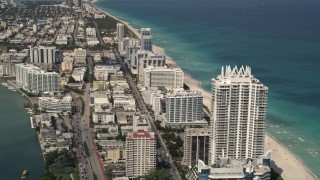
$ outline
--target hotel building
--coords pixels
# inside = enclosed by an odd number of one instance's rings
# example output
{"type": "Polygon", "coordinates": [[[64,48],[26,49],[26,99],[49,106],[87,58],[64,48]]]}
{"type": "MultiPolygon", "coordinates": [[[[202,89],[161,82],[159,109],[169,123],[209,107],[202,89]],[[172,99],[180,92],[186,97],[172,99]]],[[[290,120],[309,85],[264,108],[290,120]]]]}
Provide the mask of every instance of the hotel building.
{"type": "Polygon", "coordinates": [[[144,83],[143,83],[145,87],[157,87],[162,86],[168,88],[168,89],[183,88],[184,74],[182,70],[180,68],[176,67],[171,68],[165,67],[149,67],[145,69],[144,70],[144,83]]]}
{"type": "Polygon", "coordinates": [[[49,112],[56,112],[67,111],[71,112],[72,101],[72,97],[69,95],[67,95],[62,98],[63,99],[59,99],[52,97],[39,97],[39,106],[40,110],[44,110],[44,109],[48,111],[49,112]]]}
{"type": "Polygon", "coordinates": [[[54,72],[46,72],[42,70],[38,67],[28,64],[16,64],[15,69],[16,67],[16,81],[17,85],[21,87],[26,91],[33,93],[50,92],[58,92],[60,89],[60,76],[58,73],[54,72]]]}
{"type": "Polygon", "coordinates": [[[166,110],[167,122],[169,125],[172,124],[180,125],[184,124],[193,123],[197,121],[201,121],[203,119],[202,116],[203,97],[200,91],[195,90],[193,91],[183,91],[169,92],[166,97],[166,110]]]}
{"type": "Polygon", "coordinates": [[[236,67],[232,69],[229,65],[226,69],[222,68],[220,75],[212,80],[212,107],[211,130],[210,155],[209,164],[214,164],[218,157],[229,157],[235,159],[256,158],[264,153],[264,143],[267,108],[267,100],[268,88],[251,74],[251,68],[247,66],[239,69],[236,67]]]}
{"type": "Polygon", "coordinates": [[[155,132],[150,132],[142,130],[138,130],[131,133],[128,133],[126,139],[126,152],[127,158],[126,169],[127,177],[130,178],[136,178],[143,175],[156,168],[156,139],[154,133],[155,132]]]}

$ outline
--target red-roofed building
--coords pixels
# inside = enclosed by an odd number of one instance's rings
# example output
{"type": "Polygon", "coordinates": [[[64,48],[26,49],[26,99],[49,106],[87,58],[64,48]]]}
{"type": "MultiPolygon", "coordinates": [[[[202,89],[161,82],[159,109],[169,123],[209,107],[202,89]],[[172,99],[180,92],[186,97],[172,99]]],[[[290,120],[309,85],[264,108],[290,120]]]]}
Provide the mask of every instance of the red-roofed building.
{"type": "Polygon", "coordinates": [[[156,168],[156,139],[154,133],[155,132],[151,132],[143,130],[138,130],[131,133],[128,133],[126,139],[126,146],[127,160],[126,169],[127,177],[132,178],[136,177],[141,176],[147,173],[151,170],[156,168]]]}

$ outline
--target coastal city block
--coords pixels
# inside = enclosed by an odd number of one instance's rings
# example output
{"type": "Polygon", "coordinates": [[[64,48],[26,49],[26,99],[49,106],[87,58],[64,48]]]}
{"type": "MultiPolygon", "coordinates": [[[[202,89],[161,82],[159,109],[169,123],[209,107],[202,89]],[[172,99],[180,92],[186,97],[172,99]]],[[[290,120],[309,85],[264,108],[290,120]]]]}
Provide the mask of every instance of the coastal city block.
{"type": "MultiPolygon", "coordinates": [[[[266,149],[265,143],[268,97],[268,87],[257,79],[249,66],[223,66],[219,75],[212,77],[211,92],[209,93],[191,83],[184,71],[160,48],[154,45],[152,29],[147,27],[137,30],[93,5],[93,2],[80,0],[70,1],[22,1],[18,4],[13,0],[7,1],[1,0],[0,6],[0,74],[2,85],[13,91],[20,93],[27,98],[24,106],[30,115],[30,127],[36,131],[45,165],[41,179],[84,179],[94,180],[113,179],[118,180],[141,179],[185,179],[189,180],[242,179],[263,180],[282,179],[275,168],[277,163],[272,158],[272,150],[266,149]]],[[[27,179],[31,172],[26,168],[21,170],[23,179],[27,179]]]]}

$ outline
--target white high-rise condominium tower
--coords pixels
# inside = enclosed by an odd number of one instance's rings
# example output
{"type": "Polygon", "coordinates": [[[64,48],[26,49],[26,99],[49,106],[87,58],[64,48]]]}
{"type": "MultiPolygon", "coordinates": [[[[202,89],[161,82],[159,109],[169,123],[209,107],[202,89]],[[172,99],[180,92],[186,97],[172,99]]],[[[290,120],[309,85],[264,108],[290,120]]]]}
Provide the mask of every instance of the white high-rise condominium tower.
{"type": "Polygon", "coordinates": [[[42,70],[38,67],[28,64],[16,64],[15,66],[16,74],[16,81],[17,85],[21,87],[26,91],[33,93],[50,92],[59,92],[60,90],[60,76],[58,73],[54,72],[46,72],[42,70]]]}
{"type": "Polygon", "coordinates": [[[196,90],[192,91],[183,91],[171,92],[167,94],[166,101],[166,110],[167,122],[169,125],[174,124],[181,125],[191,123],[202,120],[202,115],[203,97],[201,92],[196,90]]]}
{"type": "Polygon", "coordinates": [[[31,63],[40,64],[52,64],[56,62],[56,57],[55,55],[56,51],[56,47],[51,47],[40,46],[36,47],[30,47],[30,61],[31,63]]]}
{"type": "Polygon", "coordinates": [[[229,65],[226,69],[222,68],[221,73],[217,78],[212,79],[212,107],[211,130],[209,162],[211,164],[215,163],[216,158],[224,156],[236,159],[252,158],[256,158],[264,153],[264,145],[265,129],[267,110],[267,100],[268,88],[251,74],[251,68],[247,66],[239,69],[236,67],[232,69],[229,65]]]}
{"type": "Polygon", "coordinates": [[[117,23],[117,29],[116,38],[118,41],[123,38],[124,38],[124,24],[120,23],[117,23]]]}

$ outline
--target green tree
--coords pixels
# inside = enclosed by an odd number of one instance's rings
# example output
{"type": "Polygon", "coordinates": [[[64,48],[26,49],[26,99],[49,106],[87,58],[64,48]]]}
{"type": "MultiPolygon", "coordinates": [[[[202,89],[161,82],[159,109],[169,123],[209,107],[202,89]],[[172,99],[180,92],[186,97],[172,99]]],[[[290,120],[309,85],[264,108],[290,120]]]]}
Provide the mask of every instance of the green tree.
{"type": "Polygon", "coordinates": [[[77,81],[71,76],[69,76],[68,81],[68,83],[76,83],[77,81]]]}
{"type": "Polygon", "coordinates": [[[167,169],[155,169],[150,171],[145,175],[140,178],[137,179],[153,180],[169,180],[171,176],[169,170],[167,169]]]}
{"type": "Polygon", "coordinates": [[[52,127],[56,130],[57,129],[56,120],[54,116],[51,116],[51,127],[52,127]]]}

